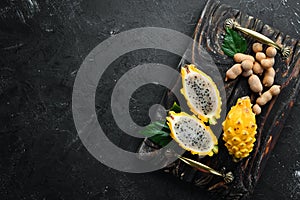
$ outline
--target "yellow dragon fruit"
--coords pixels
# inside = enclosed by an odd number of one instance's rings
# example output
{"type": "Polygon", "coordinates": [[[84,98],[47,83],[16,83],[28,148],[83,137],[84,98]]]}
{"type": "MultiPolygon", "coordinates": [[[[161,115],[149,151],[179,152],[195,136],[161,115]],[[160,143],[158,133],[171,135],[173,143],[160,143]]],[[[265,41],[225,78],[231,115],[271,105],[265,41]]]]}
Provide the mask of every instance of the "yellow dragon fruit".
{"type": "Polygon", "coordinates": [[[225,120],[222,124],[223,128],[223,139],[228,150],[230,155],[233,155],[234,161],[238,161],[245,157],[249,156],[249,154],[253,149],[254,145],[257,126],[256,123],[255,115],[251,109],[251,105],[250,98],[247,96],[238,99],[236,105],[232,107],[227,116],[225,120]]]}

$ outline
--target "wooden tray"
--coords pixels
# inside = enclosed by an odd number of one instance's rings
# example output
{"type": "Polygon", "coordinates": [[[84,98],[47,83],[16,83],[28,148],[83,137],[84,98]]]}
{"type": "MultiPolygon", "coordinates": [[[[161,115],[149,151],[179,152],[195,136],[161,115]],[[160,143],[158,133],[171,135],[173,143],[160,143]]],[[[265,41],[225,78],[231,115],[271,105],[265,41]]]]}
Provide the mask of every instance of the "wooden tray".
{"type": "MultiPolygon", "coordinates": [[[[196,26],[194,36],[194,40],[204,47],[212,57],[218,68],[222,76],[225,77],[225,71],[234,64],[233,59],[225,55],[221,49],[222,44],[225,32],[224,25],[224,21],[228,18],[233,18],[243,27],[251,29],[261,33],[270,38],[277,43],[290,47],[292,51],[289,57],[285,61],[277,54],[275,64],[276,76],[275,83],[282,86],[282,90],[280,94],[264,107],[261,114],[257,118],[257,123],[258,127],[255,145],[253,150],[249,157],[237,163],[234,163],[228,153],[220,136],[219,139],[219,153],[213,157],[195,158],[215,169],[220,170],[223,166],[228,171],[232,171],[235,178],[233,182],[229,184],[224,184],[221,178],[200,172],[179,161],[176,161],[164,170],[178,177],[183,180],[205,189],[212,191],[212,197],[216,199],[224,198],[227,199],[246,199],[251,195],[271,152],[275,145],[279,137],[285,121],[299,91],[300,44],[298,40],[291,38],[283,33],[269,26],[260,20],[227,6],[214,1],[208,1],[196,26]]],[[[246,79],[242,77],[232,81],[225,83],[225,88],[227,100],[227,111],[235,104],[237,99],[242,96],[249,95],[253,99],[246,79]]],[[[160,147],[146,139],[138,150],[142,159],[145,152],[151,152],[160,147]]],[[[168,108],[173,104],[175,98],[170,92],[166,92],[161,104],[168,108]]],[[[193,60],[199,54],[198,47],[194,45],[192,50],[193,56],[193,60]]],[[[255,41],[246,36],[248,43],[248,47],[255,41]]],[[[178,68],[185,64],[185,60],[182,60],[178,68]]],[[[251,53],[251,49],[249,48],[246,53],[251,53]]],[[[175,83],[174,87],[179,87],[175,83]]]]}

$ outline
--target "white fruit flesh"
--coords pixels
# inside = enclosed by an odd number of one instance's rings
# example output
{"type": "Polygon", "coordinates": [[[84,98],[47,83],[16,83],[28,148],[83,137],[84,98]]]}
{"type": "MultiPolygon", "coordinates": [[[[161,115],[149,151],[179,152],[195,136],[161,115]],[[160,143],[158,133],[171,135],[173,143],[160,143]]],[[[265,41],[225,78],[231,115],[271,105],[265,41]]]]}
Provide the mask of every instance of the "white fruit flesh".
{"type": "Polygon", "coordinates": [[[206,155],[209,154],[217,143],[217,140],[215,136],[212,132],[210,128],[201,121],[194,116],[191,116],[185,113],[181,113],[177,114],[173,112],[170,112],[170,116],[166,118],[171,131],[171,135],[174,140],[179,143],[179,145],[185,149],[190,151],[194,154],[206,155]]]}

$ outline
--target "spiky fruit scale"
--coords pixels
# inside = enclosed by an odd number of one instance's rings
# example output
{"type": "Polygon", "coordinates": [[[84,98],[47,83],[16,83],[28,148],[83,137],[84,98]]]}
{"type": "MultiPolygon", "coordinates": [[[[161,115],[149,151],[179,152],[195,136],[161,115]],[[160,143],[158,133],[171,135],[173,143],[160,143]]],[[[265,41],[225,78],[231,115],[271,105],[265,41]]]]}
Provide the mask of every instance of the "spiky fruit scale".
{"type": "Polygon", "coordinates": [[[254,143],[256,141],[255,137],[257,128],[255,116],[251,108],[250,98],[247,96],[238,99],[236,105],[232,107],[227,116],[225,120],[222,124],[223,128],[223,139],[228,150],[229,154],[233,156],[235,160],[239,160],[248,156],[253,149],[254,143]]]}
{"type": "Polygon", "coordinates": [[[170,111],[169,116],[165,119],[167,119],[167,123],[171,131],[171,137],[184,149],[191,152],[193,154],[203,155],[207,155],[212,156],[217,150],[216,146],[218,142],[216,137],[213,133],[209,126],[207,126],[200,120],[196,117],[183,112],[177,113],[170,111]]]}
{"type": "Polygon", "coordinates": [[[216,85],[210,77],[200,70],[194,65],[190,64],[185,66],[181,68],[182,83],[183,87],[180,92],[184,95],[188,105],[192,112],[205,122],[209,121],[211,125],[212,124],[216,124],[216,119],[220,118],[221,106],[221,97],[216,85]]]}

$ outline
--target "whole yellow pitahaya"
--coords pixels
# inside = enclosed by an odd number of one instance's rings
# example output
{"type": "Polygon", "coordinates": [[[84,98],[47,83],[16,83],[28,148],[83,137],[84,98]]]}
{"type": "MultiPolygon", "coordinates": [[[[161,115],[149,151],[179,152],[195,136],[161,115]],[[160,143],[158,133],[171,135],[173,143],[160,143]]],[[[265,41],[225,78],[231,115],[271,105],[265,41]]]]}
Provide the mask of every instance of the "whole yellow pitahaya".
{"type": "Polygon", "coordinates": [[[251,109],[251,105],[250,98],[247,96],[238,99],[236,105],[232,107],[227,116],[225,120],[222,124],[224,133],[223,134],[223,139],[228,150],[230,155],[233,155],[234,161],[238,161],[245,157],[249,156],[249,154],[253,149],[254,145],[257,126],[256,123],[255,115],[251,109]]]}

